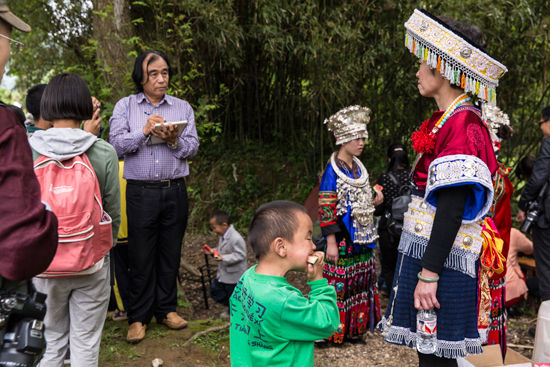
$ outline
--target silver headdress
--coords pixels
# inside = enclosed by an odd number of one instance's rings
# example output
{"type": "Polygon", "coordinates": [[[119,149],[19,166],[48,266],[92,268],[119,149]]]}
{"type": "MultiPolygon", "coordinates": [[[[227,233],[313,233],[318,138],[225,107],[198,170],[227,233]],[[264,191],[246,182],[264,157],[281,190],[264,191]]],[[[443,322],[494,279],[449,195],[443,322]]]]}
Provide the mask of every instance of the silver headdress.
{"type": "Polygon", "coordinates": [[[491,139],[493,143],[494,150],[496,151],[500,150],[500,144],[502,140],[498,135],[499,129],[502,126],[508,126],[511,130],[510,121],[508,115],[502,111],[499,107],[495,106],[488,105],[484,105],[482,109],[483,114],[483,118],[489,128],[491,139]]]}
{"type": "Polygon", "coordinates": [[[420,59],[426,62],[430,67],[439,71],[444,78],[448,79],[451,83],[459,86],[467,93],[471,93],[486,101],[490,104],[496,104],[496,89],[499,79],[507,72],[507,68],[502,64],[483,51],[474,46],[464,38],[453,31],[446,25],[428,12],[415,9],[414,12],[405,24],[406,31],[405,44],[408,49],[420,59]]]}
{"type": "Polygon", "coordinates": [[[333,132],[336,139],[336,145],[338,145],[360,138],[368,139],[367,125],[370,121],[370,109],[366,107],[362,107],[358,105],[354,105],[342,109],[324,121],[329,131],[333,132]]]}

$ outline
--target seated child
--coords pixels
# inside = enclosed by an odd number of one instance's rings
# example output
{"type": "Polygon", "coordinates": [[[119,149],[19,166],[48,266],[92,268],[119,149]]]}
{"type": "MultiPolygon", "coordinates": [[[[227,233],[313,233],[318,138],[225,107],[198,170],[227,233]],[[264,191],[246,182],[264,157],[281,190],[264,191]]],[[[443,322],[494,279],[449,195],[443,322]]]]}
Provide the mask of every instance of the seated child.
{"type": "Polygon", "coordinates": [[[238,281],[247,268],[247,251],[246,244],[244,240],[231,223],[229,215],[223,209],[214,211],[209,220],[211,229],[220,236],[218,247],[214,249],[202,248],[205,253],[214,255],[214,250],[218,251],[214,257],[219,262],[217,275],[211,286],[211,298],[225,306],[229,306],[229,299],[238,281]]]}
{"type": "Polygon", "coordinates": [[[255,252],[259,262],[245,272],[239,281],[230,300],[231,321],[230,342],[231,366],[314,366],[314,341],[328,337],[336,331],[339,321],[335,289],[322,276],[324,252],[314,252],[315,246],[312,240],[312,222],[303,206],[289,201],[275,201],[263,205],[256,211],[250,226],[248,240],[255,252]],[[311,289],[308,299],[297,289],[288,283],[284,276],[291,270],[305,272],[311,289]]]}

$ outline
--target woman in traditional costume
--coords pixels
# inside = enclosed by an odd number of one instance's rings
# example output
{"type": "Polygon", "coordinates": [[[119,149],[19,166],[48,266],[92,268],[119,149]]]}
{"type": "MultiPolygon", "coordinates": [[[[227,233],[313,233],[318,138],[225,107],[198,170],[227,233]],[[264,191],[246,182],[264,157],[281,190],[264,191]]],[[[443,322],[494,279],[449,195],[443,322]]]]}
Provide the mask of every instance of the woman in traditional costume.
{"type": "MultiPolygon", "coordinates": [[[[488,286],[490,297],[485,303],[481,302],[479,309],[480,314],[479,321],[479,330],[482,341],[487,344],[499,344],[504,358],[506,347],[506,314],[505,310],[506,296],[505,292],[506,286],[505,282],[507,269],[507,264],[503,260],[500,271],[495,271],[490,269],[482,268],[482,275],[480,285],[482,290],[488,286]],[[486,286],[483,280],[483,271],[488,271],[488,281],[486,286]]],[[[493,220],[502,240],[502,247],[500,251],[503,259],[507,259],[510,246],[510,240],[512,224],[511,200],[514,188],[508,176],[511,170],[498,160],[498,169],[493,177],[494,195],[493,202],[488,214],[493,220]]],[[[483,111],[484,119],[489,129],[494,151],[497,155],[500,150],[502,141],[509,138],[513,131],[510,125],[509,117],[496,106],[486,106],[483,111]]],[[[480,301],[485,298],[480,297],[480,301]]]]}
{"type": "MultiPolygon", "coordinates": [[[[335,287],[337,294],[337,302],[340,314],[340,325],[335,334],[328,339],[337,344],[343,343],[344,339],[357,339],[369,329],[372,330],[380,319],[379,299],[376,284],[376,274],[374,252],[377,235],[373,220],[374,207],[372,190],[370,186],[368,173],[361,161],[357,158],[361,153],[368,136],[366,126],[370,119],[368,107],[350,106],[339,111],[325,121],[329,131],[333,132],[340,149],[332,154],[321,179],[319,195],[319,209],[320,225],[327,242],[324,272],[324,277],[335,287]]],[[[383,199],[382,194],[377,194],[375,201],[378,205],[383,199]]]]}
{"type": "Polygon", "coordinates": [[[483,123],[480,110],[472,104],[468,91],[486,102],[495,103],[498,80],[506,71],[505,67],[482,50],[482,34],[478,28],[460,23],[448,18],[437,18],[424,11],[415,10],[406,23],[406,47],[421,60],[417,74],[419,91],[422,96],[434,99],[439,109],[412,136],[413,147],[418,153],[414,168],[413,180],[416,187],[406,214],[393,286],[387,313],[380,324],[387,342],[416,348],[416,311],[434,309],[437,315],[437,335],[435,352],[431,354],[418,353],[420,366],[456,366],[458,357],[482,352],[478,328],[477,298],[479,261],[483,243],[482,234],[483,219],[493,202],[493,189],[492,176],[498,169],[487,127],[483,123]]]}

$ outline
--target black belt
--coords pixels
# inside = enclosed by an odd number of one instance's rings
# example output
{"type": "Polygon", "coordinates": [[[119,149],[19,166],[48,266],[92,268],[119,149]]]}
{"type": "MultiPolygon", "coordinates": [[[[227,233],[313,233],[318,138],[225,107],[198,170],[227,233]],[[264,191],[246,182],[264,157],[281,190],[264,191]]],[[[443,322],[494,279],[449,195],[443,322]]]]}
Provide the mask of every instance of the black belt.
{"type": "Polygon", "coordinates": [[[155,181],[138,180],[134,180],[128,179],[127,182],[128,184],[137,185],[147,188],[169,188],[173,186],[177,186],[181,184],[185,184],[185,179],[183,178],[177,178],[175,179],[171,179],[155,181]]]}

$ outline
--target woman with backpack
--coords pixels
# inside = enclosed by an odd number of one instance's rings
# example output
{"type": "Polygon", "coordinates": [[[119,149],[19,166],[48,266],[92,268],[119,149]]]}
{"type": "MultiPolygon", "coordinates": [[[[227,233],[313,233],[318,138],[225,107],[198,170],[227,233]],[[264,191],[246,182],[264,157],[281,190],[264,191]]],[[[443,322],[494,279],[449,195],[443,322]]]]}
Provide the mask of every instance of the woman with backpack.
{"type": "Polygon", "coordinates": [[[387,153],[388,165],[387,172],[378,177],[377,184],[381,186],[384,197],[383,203],[377,206],[374,215],[380,217],[378,224],[378,228],[381,268],[380,277],[383,282],[388,293],[392,285],[396,265],[399,241],[401,236],[401,230],[400,225],[396,227],[392,213],[392,205],[393,199],[402,194],[402,190],[408,187],[410,182],[409,175],[409,161],[406,149],[403,144],[393,144],[388,148],[387,153]]]}
{"type": "Polygon", "coordinates": [[[35,132],[29,141],[33,152],[35,172],[40,183],[43,201],[45,197],[59,220],[59,242],[56,254],[48,269],[33,280],[37,290],[47,294],[47,312],[44,320],[47,348],[39,366],[62,366],[67,349],[70,345],[71,366],[97,366],[101,336],[110,294],[109,251],[116,241],[120,220],[120,196],[117,155],[113,147],[103,140],[79,128],[82,122],[91,118],[93,111],[92,99],[86,83],[78,75],[65,73],[54,76],[45,89],[41,102],[41,114],[44,119],[52,122],[53,127],[47,130],[35,132]]]}
{"type": "Polygon", "coordinates": [[[495,104],[498,80],[508,70],[484,51],[485,44],[482,32],[478,27],[441,16],[437,17],[423,10],[415,10],[406,23],[405,46],[420,60],[415,83],[421,96],[434,100],[438,108],[412,135],[412,144],[417,154],[413,171],[414,190],[404,220],[395,275],[387,312],[381,323],[384,339],[390,343],[417,348],[420,366],[457,366],[457,359],[466,355],[482,353],[482,342],[478,330],[478,284],[480,264],[495,247],[496,242],[484,219],[493,201],[493,186],[492,177],[498,167],[488,129],[482,119],[482,112],[468,93],[477,96],[484,103],[495,104]]]}
{"type": "Polygon", "coordinates": [[[377,235],[373,220],[374,205],[383,202],[382,194],[378,192],[374,200],[367,170],[357,157],[362,153],[365,141],[368,136],[366,128],[370,118],[370,109],[358,106],[350,106],[339,111],[324,121],[330,131],[334,133],[339,150],[333,153],[321,179],[319,194],[319,215],[322,234],[326,237],[327,245],[323,275],[336,290],[340,319],[339,329],[328,340],[340,345],[345,340],[357,340],[369,329],[373,329],[380,318],[380,311],[377,288],[374,251],[377,235]]]}

